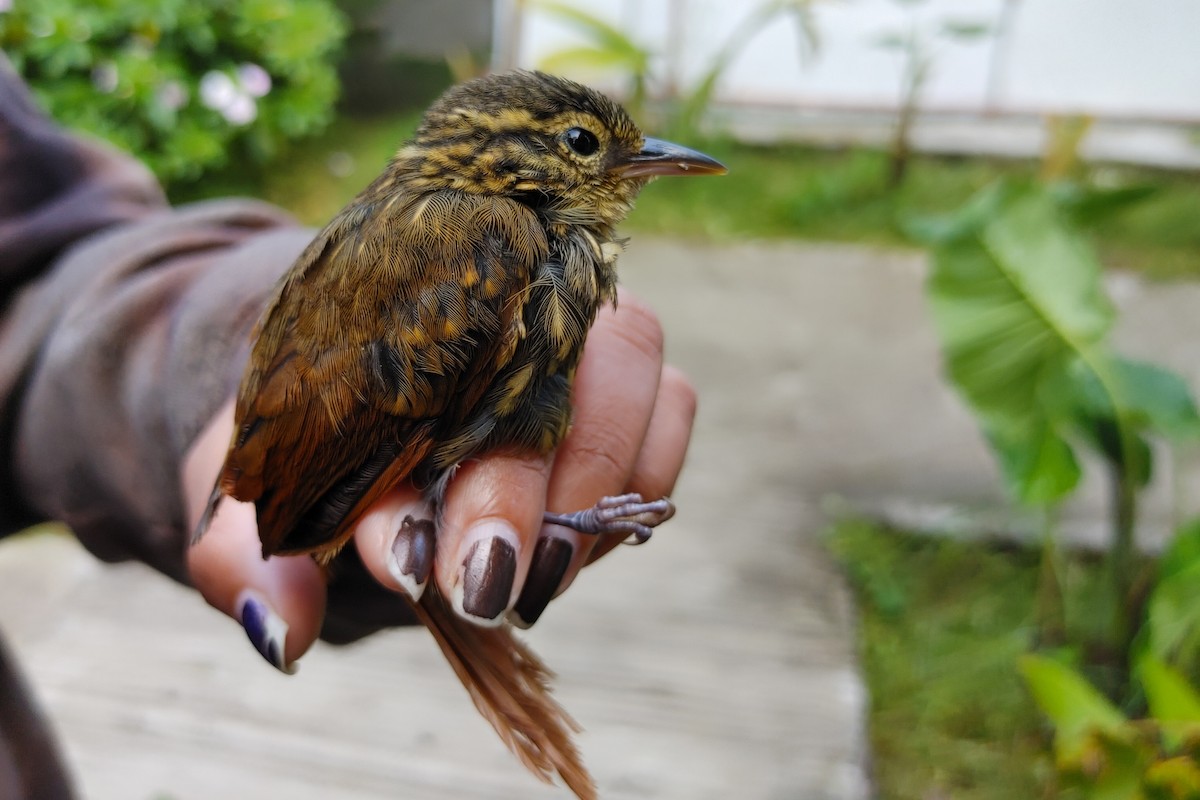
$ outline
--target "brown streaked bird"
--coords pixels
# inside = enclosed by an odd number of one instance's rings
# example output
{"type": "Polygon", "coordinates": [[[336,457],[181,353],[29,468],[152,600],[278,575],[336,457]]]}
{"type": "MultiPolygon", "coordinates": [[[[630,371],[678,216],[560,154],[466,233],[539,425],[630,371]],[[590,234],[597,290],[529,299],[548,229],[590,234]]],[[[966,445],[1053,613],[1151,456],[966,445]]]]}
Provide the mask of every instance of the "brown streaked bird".
{"type": "MultiPolygon", "coordinates": [[[[260,322],[250,362],[237,395],[233,441],[197,536],[201,536],[222,496],[255,502],[263,555],[309,553],[325,564],[339,551],[368,506],[403,480],[415,481],[435,509],[456,464],[495,447],[548,453],[561,442],[571,425],[571,382],[590,328],[602,304],[615,301],[615,262],[622,245],[613,231],[653,176],[721,174],[725,166],[696,151],[644,136],[622,107],[592,89],[558,77],[523,71],[480,78],[452,88],[428,110],[413,139],[399,150],[384,172],[320,232],[281,281],[260,322]]],[[[594,787],[570,740],[574,724],[548,694],[545,666],[505,627],[483,629],[455,615],[431,583],[416,608],[481,711],[519,758],[544,781],[556,773],[581,797],[594,797],[594,787]]],[[[642,540],[674,510],[668,500],[602,499],[595,509],[546,517],[587,533],[621,532],[642,540]]]]}

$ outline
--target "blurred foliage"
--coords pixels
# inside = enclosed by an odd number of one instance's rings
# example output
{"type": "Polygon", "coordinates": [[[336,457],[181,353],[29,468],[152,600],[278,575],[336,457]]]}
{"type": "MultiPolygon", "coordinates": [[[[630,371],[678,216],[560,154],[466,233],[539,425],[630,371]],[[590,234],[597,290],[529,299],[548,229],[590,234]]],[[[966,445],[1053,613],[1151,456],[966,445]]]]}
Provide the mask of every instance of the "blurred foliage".
{"type": "MultiPolygon", "coordinates": [[[[727,241],[749,238],[794,238],[888,246],[912,246],[902,222],[920,216],[952,212],[999,177],[1027,181],[1037,174],[1037,162],[917,155],[910,178],[894,193],[885,189],[888,154],[870,150],[830,150],[794,145],[756,145],[721,139],[690,139],[685,142],[719,158],[733,169],[718,181],[659,181],[642,194],[625,227],[636,232],[727,241]]],[[[1072,219],[1095,241],[1103,266],[1134,270],[1158,279],[1200,277],[1200,184],[1190,175],[1127,167],[1102,167],[1091,170],[1092,183],[1107,186],[1106,193],[1137,192],[1143,200],[1101,218],[1085,210],[1089,203],[1100,202],[1101,194],[1088,190],[1071,202],[1067,188],[1060,191],[1063,208],[1074,202],[1082,211],[1072,219]]],[[[261,195],[299,213],[307,223],[324,223],[383,168],[387,159],[411,132],[417,116],[410,114],[339,118],[325,134],[289,149],[289,163],[316,167],[258,172],[240,168],[207,177],[202,186],[177,186],[171,195],[177,200],[234,194],[261,195]],[[327,168],[331,162],[355,165],[348,179],[327,168]]]]}
{"type": "Polygon", "coordinates": [[[1146,604],[1145,621],[1136,641],[1132,657],[1135,663],[1146,657],[1157,659],[1179,670],[1195,683],[1200,683],[1200,520],[1194,520],[1179,530],[1158,562],[1155,579],[1146,604]]]}
{"type": "Polygon", "coordinates": [[[380,174],[401,143],[409,138],[415,130],[419,119],[417,111],[404,114],[365,118],[343,117],[336,119],[322,136],[296,144],[289,149],[288,161],[304,168],[255,170],[235,169],[218,171],[199,183],[173,187],[170,195],[174,203],[237,195],[256,196],[288,209],[305,224],[323,225],[352,198],[380,174]]]}
{"type": "Polygon", "coordinates": [[[888,30],[877,36],[874,43],[877,47],[896,52],[901,58],[899,106],[889,152],[888,187],[894,189],[899,187],[907,176],[913,151],[912,133],[926,84],[932,72],[939,53],[938,45],[943,41],[964,43],[978,40],[993,33],[990,23],[974,20],[944,19],[935,25],[921,25],[915,8],[923,4],[924,0],[895,0],[908,9],[908,22],[904,28],[888,30]]]}
{"type": "Polygon", "coordinates": [[[1082,169],[1080,150],[1084,140],[1094,125],[1094,117],[1087,115],[1059,115],[1051,114],[1045,120],[1046,134],[1039,179],[1045,182],[1060,181],[1074,178],[1082,169]]]}
{"type": "MultiPolygon", "coordinates": [[[[1154,460],[1149,435],[1175,440],[1200,436],[1200,420],[1189,387],[1181,377],[1153,364],[1121,357],[1107,345],[1116,314],[1103,289],[1101,267],[1077,229],[1075,220],[1105,216],[1142,197],[1137,193],[1100,192],[1091,199],[1076,189],[1060,197],[1053,186],[999,182],[979,193],[955,215],[911,224],[911,232],[932,247],[933,267],[927,289],[949,376],[975,412],[1011,491],[1021,502],[1050,509],[1074,491],[1081,476],[1079,444],[1089,446],[1109,468],[1113,496],[1108,560],[1110,625],[1101,642],[1076,642],[1080,645],[1103,645],[1108,651],[1101,661],[1115,669],[1108,689],[1114,696],[1125,697],[1130,688],[1125,671],[1134,636],[1142,622],[1146,568],[1134,545],[1139,492],[1149,483],[1154,460]]],[[[1047,639],[1058,635],[1057,613],[1048,605],[1041,614],[1047,639]]],[[[1058,593],[1043,585],[1038,596],[1053,604],[1058,593]]],[[[1053,551],[1049,551],[1045,579],[1054,582],[1053,551]]]]}
{"type": "Polygon", "coordinates": [[[43,105],[60,122],[96,135],[143,159],[165,182],[187,180],[241,157],[259,163],[274,156],[285,141],[317,133],[330,121],[338,89],[334,63],[345,29],[341,15],[328,0],[92,0],[14,0],[11,9],[0,15],[0,45],[43,105]]]}
{"type": "Polygon", "coordinates": [[[668,127],[673,135],[688,137],[695,135],[710,104],[721,77],[741,53],[747,48],[758,34],[778,18],[789,18],[796,27],[799,52],[802,59],[811,58],[818,50],[820,39],[812,7],[815,0],[768,0],[757,5],[731,32],[705,69],[696,85],[687,92],[673,112],[668,127]]]}
{"type": "Polygon", "coordinates": [[[1181,673],[1150,655],[1142,659],[1136,672],[1150,710],[1150,717],[1135,721],[1127,718],[1075,670],[1051,658],[1028,655],[1021,660],[1021,672],[1037,704],[1055,726],[1055,758],[1064,788],[1090,800],[1168,800],[1200,797],[1200,696],[1181,673]]]}
{"type": "MultiPolygon", "coordinates": [[[[1106,346],[1116,315],[1101,285],[1101,267],[1052,192],[1037,184],[998,183],[978,194],[957,215],[910,224],[914,237],[931,245],[934,261],[928,289],[934,317],[942,341],[950,376],[971,403],[1017,497],[1028,504],[1057,503],[1075,488],[1081,474],[1074,441],[1085,442],[1127,471],[1138,488],[1149,480],[1151,464],[1147,433],[1175,436],[1200,435],[1200,420],[1186,384],[1181,378],[1153,365],[1120,357],[1106,346]]],[[[1096,214],[1117,208],[1074,198],[1073,208],[1096,214]]]]}
{"type": "Polygon", "coordinates": [[[695,135],[721,78],[726,70],[763,29],[780,17],[790,18],[796,24],[801,58],[815,54],[819,41],[812,5],[816,0],[764,0],[751,7],[748,14],[733,28],[693,86],[678,97],[673,95],[679,90],[654,74],[655,54],[617,27],[577,6],[557,0],[526,0],[531,7],[576,29],[586,38],[587,43],[555,51],[543,59],[538,68],[551,72],[572,73],[583,79],[598,72],[618,72],[627,76],[629,84],[625,101],[630,111],[647,129],[668,131],[673,136],[689,137],[695,135]],[[666,101],[664,119],[647,119],[646,101],[654,86],[666,101]]]}
{"type": "Polygon", "coordinates": [[[552,73],[585,73],[615,71],[627,75],[629,87],[625,101],[630,112],[637,118],[643,114],[653,54],[625,32],[601,18],[571,4],[554,0],[531,0],[530,6],[574,28],[587,39],[587,43],[562,49],[546,56],[539,65],[540,69],[552,73]]]}
{"type": "MultiPolygon", "coordinates": [[[[932,797],[959,800],[1008,800],[1052,796],[1055,777],[1041,718],[1013,665],[1036,641],[1035,591],[1040,567],[1037,552],[996,543],[951,540],[893,530],[862,521],[842,521],[833,530],[826,543],[846,573],[857,599],[859,660],[870,691],[869,730],[875,784],[879,800],[927,800],[932,797]]],[[[1071,624],[1088,624],[1087,612],[1102,581],[1102,571],[1095,561],[1082,556],[1068,560],[1063,578],[1071,624]]]]}
{"type": "MultiPolygon", "coordinates": [[[[860,661],[871,690],[870,733],[878,795],[883,800],[923,800],[938,797],[972,800],[1048,797],[1106,800],[1177,800],[1200,797],[1200,697],[1182,672],[1154,654],[1142,653],[1135,674],[1144,699],[1135,720],[1105,697],[1077,666],[1085,655],[1077,648],[1061,648],[1050,657],[1023,655],[1038,642],[1036,595],[1040,569],[1037,551],[984,540],[959,541],[897,531],[862,521],[842,521],[831,531],[826,544],[844,569],[858,600],[860,661]],[[1041,720],[1043,713],[1055,727],[1051,757],[1041,720]]],[[[1063,591],[1071,639],[1086,639],[1090,634],[1097,598],[1105,592],[1106,573],[1098,557],[1076,552],[1063,561],[1063,591]]],[[[1200,533],[1193,533],[1163,557],[1160,575],[1183,577],[1200,556],[1200,533]]]]}
{"type": "MultiPolygon", "coordinates": [[[[635,229],[671,235],[693,235],[719,239],[791,237],[895,246],[910,244],[905,223],[915,217],[952,212],[1000,177],[1020,181],[1032,179],[1039,169],[1037,162],[916,155],[906,182],[896,191],[887,190],[888,153],[857,149],[824,149],[793,145],[757,145],[721,140],[687,140],[732,167],[720,181],[662,181],[643,193],[629,224],[635,229]]],[[[1108,193],[1138,192],[1143,202],[1129,203],[1102,217],[1085,211],[1072,219],[1081,231],[1094,238],[1103,266],[1133,270],[1161,279],[1200,276],[1200,184],[1193,175],[1127,167],[1103,166],[1089,170],[1090,186],[1103,185],[1108,193]]],[[[1079,204],[1099,202],[1100,192],[1082,189],[1079,204]]],[[[1069,188],[1059,190],[1065,208],[1069,188]]]]}

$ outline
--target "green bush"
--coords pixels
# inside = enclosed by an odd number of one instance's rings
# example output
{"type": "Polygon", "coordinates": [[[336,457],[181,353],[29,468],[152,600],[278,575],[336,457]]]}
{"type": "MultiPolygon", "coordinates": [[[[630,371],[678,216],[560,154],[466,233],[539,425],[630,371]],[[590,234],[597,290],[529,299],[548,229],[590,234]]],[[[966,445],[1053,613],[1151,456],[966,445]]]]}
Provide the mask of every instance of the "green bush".
{"type": "Polygon", "coordinates": [[[0,0],[0,45],[49,113],[64,124],[96,135],[143,159],[165,182],[187,180],[242,157],[261,164],[276,154],[283,142],[319,132],[329,122],[339,87],[333,62],[346,32],[344,19],[328,0],[0,0]]]}

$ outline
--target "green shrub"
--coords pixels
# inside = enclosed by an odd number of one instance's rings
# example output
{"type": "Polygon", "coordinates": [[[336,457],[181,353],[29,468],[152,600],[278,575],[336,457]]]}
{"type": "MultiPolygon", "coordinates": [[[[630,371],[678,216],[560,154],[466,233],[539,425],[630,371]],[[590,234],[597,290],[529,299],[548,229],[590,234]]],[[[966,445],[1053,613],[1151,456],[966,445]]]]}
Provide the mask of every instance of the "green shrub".
{"type": "Polygon", "coordinates": [[[1151,716],[1145,719],[1130,720],[1072,668],[1043,656],[1025,656],[1019,666],[1034,700],[1055,726],[1055,759],[1063,789],[1089,800],[1185,800],[1200,797],[1200,696],[1182,674],[1153,656],[1143,657],[1136,674],[1143,688],[1151,716]]]}
{"type": "Polygon", "coordinates": [[[271,159],[283,142],[319,132],[329,122],[339,87],[333,61],[346,32],[342,15],[326,0],[0,0],[0,46],[30,85],[45,109],[63,124],[92,133],[143,159],[165,182],[187,180],[242,157],[258,164],[271,159]]]}

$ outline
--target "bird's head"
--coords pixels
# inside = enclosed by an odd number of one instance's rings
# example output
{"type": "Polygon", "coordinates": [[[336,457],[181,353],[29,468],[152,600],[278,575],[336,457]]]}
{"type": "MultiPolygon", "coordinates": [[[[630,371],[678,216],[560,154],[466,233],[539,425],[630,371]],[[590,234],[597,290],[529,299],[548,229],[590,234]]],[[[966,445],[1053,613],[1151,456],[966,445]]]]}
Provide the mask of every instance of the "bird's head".
{"type": "Polygon", "coordinates": [[[538,72],[519,71],[477,78],[449,89],[427,112],[412,141],[397,154],[397,162],[419,188],[450,189],[514,197],[538,209],[552,222],[611,227],[624,217],[641,187],[655,175],[724,174],[725,166],[699,152],[644,136],[623,108],[603,94],[575,82],[538,72]]]}

